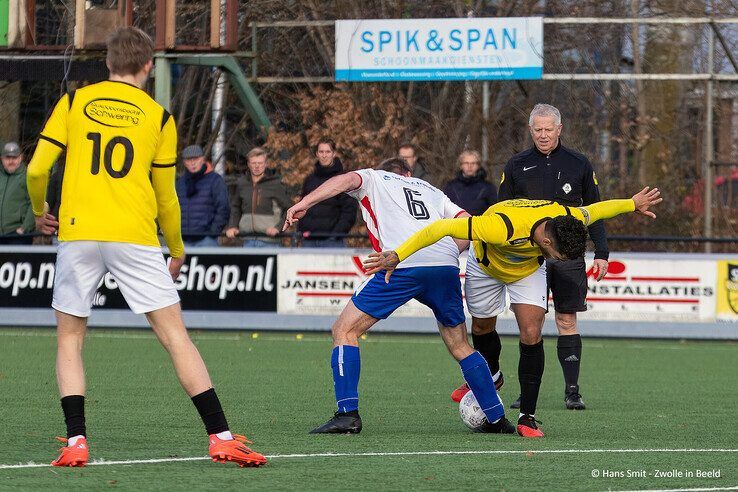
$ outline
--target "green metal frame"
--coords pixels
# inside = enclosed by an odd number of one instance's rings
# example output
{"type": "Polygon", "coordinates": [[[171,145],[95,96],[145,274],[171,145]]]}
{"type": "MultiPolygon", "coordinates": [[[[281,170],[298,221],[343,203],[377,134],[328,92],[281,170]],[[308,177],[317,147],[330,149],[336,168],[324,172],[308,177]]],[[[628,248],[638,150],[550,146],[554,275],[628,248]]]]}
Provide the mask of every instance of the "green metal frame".
{"type": "Polygon", "coordinates": [[[9,0],[0,0],[0,46],[8,46],[9,12],[9,0]]]}
{"type": "Polygon", "coordinates": [[[171,98],[171,76],[170,63],[188,65],[207,66],[219,68],[226,73],[232,86],[254,122],[264,134],[268,133],[271,123],[259,98],[248,81],[235,57],[228,55],[216,55],[194,56],[190,54],[180,56],[169,53],[165,54],[160,53],[155,56],[156,60],[155,73],[155,99],[163,106],[168,109],[171,98]]]}

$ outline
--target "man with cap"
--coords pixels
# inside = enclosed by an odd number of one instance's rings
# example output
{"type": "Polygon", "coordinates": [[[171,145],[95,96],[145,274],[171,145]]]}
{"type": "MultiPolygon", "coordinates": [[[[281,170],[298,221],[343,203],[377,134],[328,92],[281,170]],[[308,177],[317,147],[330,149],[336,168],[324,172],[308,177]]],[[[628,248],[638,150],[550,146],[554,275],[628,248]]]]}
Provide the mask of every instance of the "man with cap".
{"type": "Polygon", "coordinates": [[[217,238],[223,230],[228,220],[230,211],[227,188],[223,178],[218,173],[214,172],[212,164],[206,161],[203,149],[198,145],[190,145],[183,150],[181,155],[185,169],[184,173],[176,181],[176,191],[180,202],[182,231],[184,245],[197,247],[218,246],[217,238]]]}
{"type": "Polygon", "coordinates": [[[23,156],[19,145],[15,142],[8,142],[3,146],[1,155],[2,165],[0,169],[0,244],[32,244],[32,237],[24,235],[33,231],[35,222],[26,185],[26,165],[22,162],[23,156]]]}

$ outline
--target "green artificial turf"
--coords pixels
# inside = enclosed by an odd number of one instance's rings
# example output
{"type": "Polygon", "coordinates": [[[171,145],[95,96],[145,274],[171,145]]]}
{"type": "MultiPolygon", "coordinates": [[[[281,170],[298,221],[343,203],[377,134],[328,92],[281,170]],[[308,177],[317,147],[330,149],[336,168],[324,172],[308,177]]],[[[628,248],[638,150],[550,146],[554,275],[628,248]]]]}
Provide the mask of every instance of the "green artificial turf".
{"type": "MultiPolygon", "coordinates": [[[[474,434],[464,427],[448,395],[461,381],[458,365],[447,353],[439,337],[372,335],[362,343],[361,413],[365,430],[354,436],[308,435],[307,431],[328,419],[334,410],[329,336],[267,333],[199,332],[191,333],[207,364],[232,429],[254,440],[253,448],[271,457],[266,467],[248,470],[205,461],[89,466],[83,469],[31,468],[0,469],[0,488],[59,489],[72,487],[171,490],[193,489],[364,490],[439,489],[447,490],[658,489],[738,486],[738,434],[735,423],[738,394],[735,375],[738,345],[732,342],[697,342],[584,339],[581,390],[588,408],[580,413],[564,410],[563,382],[553,339],[546,339],[547,366],[536,415],[546,436],[536,441],[513,435],[474,434]],[[612,450],[651,450],[709,449],[725,451],[616,452],[612,450]],[[695,477],[658,478],[656,469],[695,477]],[[508,454],[445,454],[451,452],[516,451],[508,454]],[[289,457],[283,455],[326,453],[349,455],[289,457]],[[719,470],[720,478],[696,477],[709,470],[719,470]],[[362,456],[358,453],[400,453],[393,455],[362,456]],[[402,454],[436,451],[433,455],[402,454]]],[[[205,457],[208,442],[194,407],[180,388],[165,352],[148,331],[91,330],[84,350],[88,381],[87,424],[92,460],[134,460],[175,457],[205,457]]],[[[50,462],[56,455],[54,436],[65,434],[54,374],[55,339],[51,330],[0,330],[0,465],[50,462]]],[[[517,339],[504,338],[501,366],[507,381],[500,394],[507,405],[517,397],[517,339]]]]}

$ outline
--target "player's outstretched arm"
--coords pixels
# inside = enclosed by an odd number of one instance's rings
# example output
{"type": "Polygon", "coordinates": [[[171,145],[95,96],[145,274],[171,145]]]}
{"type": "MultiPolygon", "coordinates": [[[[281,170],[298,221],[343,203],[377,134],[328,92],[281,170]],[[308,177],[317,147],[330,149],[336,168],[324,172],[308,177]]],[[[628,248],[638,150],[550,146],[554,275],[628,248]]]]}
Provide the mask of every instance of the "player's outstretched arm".
{"type": "Polygon", "coordinates": [[[647,186],[642,190],[630,199],[607,200],[595,203],[579,209],[583,213],[583,217],[577,217],[587,225],[589,225],[599,220],[604,220],[612,218],[622,214],[633,212],[642,214],[652,218],[656,217],[650,209],[663,200],[660,195],[660,191],[656,188],[651,189],[647,186]]]}
{"type": "Polygon", "coordinates": [[[333,197],[341,193],[353,190],[360,187],[362,183],[361,177],[356,172],[350,172],[334,177],[328,180],[312,192],[302,198],[299,202],[288,209],[286,213],[286,218],[282,230],[283,231],[297,222],[300,218],[304,217],[308,209],[322,201],[333,197]]]}

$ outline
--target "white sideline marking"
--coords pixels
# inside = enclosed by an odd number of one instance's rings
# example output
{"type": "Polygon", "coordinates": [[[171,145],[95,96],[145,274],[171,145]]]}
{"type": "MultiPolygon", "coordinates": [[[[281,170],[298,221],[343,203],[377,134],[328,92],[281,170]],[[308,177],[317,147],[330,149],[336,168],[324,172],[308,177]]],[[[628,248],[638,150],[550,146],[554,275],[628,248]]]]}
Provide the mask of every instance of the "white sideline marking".
{"type": "MultiPolygon", "coordinates": [[[[236,333],[223,332],[217,333],[205,333],[198,329],[194,329],[197,333],[191,331],[190,335],[194,341],[202,340],[215,341],[251,341],[256,343],[260,341],[271,342],[319,343],[330,343],[330,334],[326,332],[319,332],[307,331],[302,334],[324,335],[297,340],[295,336],[298,332],[282,335],[264,335],[265,331],[246,329],[232,331],[236,333]],[[261,334],[256,340],[251,338],[252,332],[261,334]]],[[[651,344],[635,343],[625,345],[623,349],[650,350],[654,349],[675,350],[686,350],[697,347],[720,351],[737,351],[736,346],[727,346],[716,343],[702,344],[700,340],[694,340],[693,343],[682,345],[660,344],[661,340],[653,340],[651,344]]],[[[437,345],[441,340],[429,333],[427,339],[419,339],[395,338],[392,334],[386,333],[370,334],[367,339],[361,341],[362,344],[371,343],[429,344],[437,345]]],[[[148,340],[156,340],[155,335],[150,331],[146,332],[144,328],[142,333],[97,333],[93,331],[87,333],[86,338],[148,340]]],[[[34,331],[15,329],[1,329],[0,336],[29,337],[56,337],[56,333],[53,329],[34,331]]],[[[588,339],[586,349],[605,349],[610,350],[611,346],[588,339]]],[[[107,329],[116,330],[116,328],[103,328],[107,329]]]]}
{"type": "Polygon", "coordinates": [[[629,491],[628,490],[616,491],[619,492],[687,492],[710,491],[725,491],[738,490],[738,486],[731,486],[727,487],[701,488],[693,488],[671,489],[641,489],[629,491]]]}
{"type": "MultiPolygon", "coordinates": [[[[608,453],[630,454],[637,453],[738,453],[738,449],[696,449],[688,448],[678,449],[658,448],[656,449],[572,449],[550,450],[468,450],[446,451],[384,452],[347,453],[318,453],[265,455],[271,459],[354,457],[386,457],[409,456],[460,455],[481,455],[550,454],[575,454],[608,453]]],[[[108,461],[103,459],[99,459],[89,462],[86,466],[123,465],[161,463],[211,460],[206,456],[204,457],[174,457],[170,458],[108,461]]],[[[0,465],[0,469],[39,468],[48,467],[52,465],[29,462],[28,463],[0,465]]],[[[716,490],[733,490],[731,489],[712,489],[716,490]]]]}

